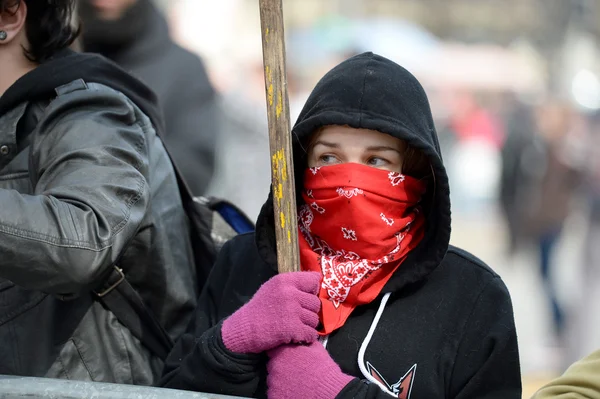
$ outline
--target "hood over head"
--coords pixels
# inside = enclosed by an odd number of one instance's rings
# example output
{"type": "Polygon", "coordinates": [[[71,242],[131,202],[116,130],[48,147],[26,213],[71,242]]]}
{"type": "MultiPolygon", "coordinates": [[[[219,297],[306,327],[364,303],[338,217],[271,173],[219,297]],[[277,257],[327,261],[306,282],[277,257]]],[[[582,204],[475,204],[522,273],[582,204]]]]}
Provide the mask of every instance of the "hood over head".
{"type": "MultiPolygon", "coordinates": [[[[410,254],[386,285],[383,292],[394,292],[405,286],[425,279],[440,263],[445,255],[449,245],[451,216],[448,178],[443,163],[439,144],[428,100],[423,87],[413,75],[396,63],[373,53],[364,53],[346,60],[327,73],[319,82],[311,93],[292,130],[294,166],[297,201],[302,202],[303,175],[307,165],[307,149],[311,137],[319,128],[329,125],[347,125],[351,127],[375,130],[406,141],[408,145],[421,151],[428,157],[434,176],[429,185],[423,204],[426,222],[426,231],[423,240],[410,254]]],[[[256,240],[259,252],[265,261],[276,267],[276,251],[272,191],[257,220],[256,240]]]]}
{"type": "Polygon", "coordinates": [[[0,97],[0,116],[22,103],[47,100],[56,97],[55,89],[79,79],[89,83],[99,83],[118,91],[126,96],[141,109],[143,113],[151,119],[157,133],[161,134],[164,130],[162,115],[158,105],[158,101],[154,92],[138,80],[128,74],[115,64],[99,55],[78,53],[66,48],[19,79],[0,97]]]}

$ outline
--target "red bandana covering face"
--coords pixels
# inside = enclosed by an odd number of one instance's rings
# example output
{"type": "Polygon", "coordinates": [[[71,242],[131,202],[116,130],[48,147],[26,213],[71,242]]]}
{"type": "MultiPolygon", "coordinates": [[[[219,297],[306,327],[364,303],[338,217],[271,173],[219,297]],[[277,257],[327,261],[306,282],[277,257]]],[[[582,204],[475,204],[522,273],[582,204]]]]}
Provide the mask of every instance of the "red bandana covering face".
{"type": "Polygon", "coordinates": [[[424,218],[417,205],[425,191],[425,183],[404,175],[354,163],[307,169],[305,173],[303,198],[305,203],[299,210],[299,235],[301,266],[303,271],[318,271],[324,276],[319,295],[322,303],[321,320],[323,328],[319,333],[327,335],[343,325],[356,306],[369,303],[375,299],[411,250],[415,248],[424,235],[424,218]]]}

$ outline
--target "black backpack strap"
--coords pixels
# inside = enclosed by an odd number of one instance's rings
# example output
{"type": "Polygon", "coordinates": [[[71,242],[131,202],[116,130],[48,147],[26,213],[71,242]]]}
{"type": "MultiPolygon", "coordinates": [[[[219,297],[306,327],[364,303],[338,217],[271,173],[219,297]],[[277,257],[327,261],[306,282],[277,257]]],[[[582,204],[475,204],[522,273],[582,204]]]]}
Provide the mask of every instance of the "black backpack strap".
{"type": "Polygon", "coordinates": [[[114,314],[119,322],[129,329],[134,336],[148,349],[155,355],[164,361],[173,347],[173,343],[169,336],[165,330],[146,306],[138,293],[127,280],[122,270],[118,267],[114,267],[104,285],[98,290],[94,291],[96,298],[114,314]]]}

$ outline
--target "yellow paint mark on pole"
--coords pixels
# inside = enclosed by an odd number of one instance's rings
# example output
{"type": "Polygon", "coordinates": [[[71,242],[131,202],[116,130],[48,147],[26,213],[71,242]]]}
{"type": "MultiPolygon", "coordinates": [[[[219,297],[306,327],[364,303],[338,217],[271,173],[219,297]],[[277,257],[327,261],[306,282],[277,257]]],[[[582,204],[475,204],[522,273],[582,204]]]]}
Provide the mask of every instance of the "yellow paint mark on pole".
{"type": "Polygon", "coordinates": [[[283,150],[279,150],[272,155],[272,170],[275,180],[273,185],[274,197],[278,202],[280,206],[283,198],[283,186],[282,181],[287,180],[287,168],[283,150]]]}
{"type": "Polygon", "coordinates": [[[286,225],[285,214],[282,212],[280,212],[280,217],[281,227],[284,228],[285,228],[285,223],[286,225]]]}
{"type": "MultiPolygon", "coordinates": [[[[291,201],[288,201],[287,204],[288,208],[287,210],[289,215],[292,215],[292,209],[291,211],[292,206],[290,205],[292,205],[291,201]]],[[[291,230],[288,228],[287,230],[287,234],[288,242],[291,243],[292,241],[291,234],[291,230]]],[[[289,227],[291,226],[287,226],[289,227]]],[[[284,165],[285,167],[285,164],[284,165]]]]}
{"type": "MultiPolygon", "coordinates": [[[[283,108],[282,98],[282,94],[280,90],[278,93],[278,97],[276,109],[276,115],[277,119],[279,118],[282,112],[283,108]]],[[[281,151],[283,151],[282,149],[281,151]]]]}
{"type": "MultiPolygon", "coordinates": [[[[284,181],[286,181],[288,177],[287,166],[287,162],[285,157],[282,157],[282,171],[281,169],[282,179],[284,181]]],[[[283,156],[283,153],[282,154],[283,156]]]]}
{"type": "Polygon", "coordinates": [[[274,88],[272,82],[272,72],[269,66],[265,66],[265,72],[267,80],[270,83],[267,90],[267,94],[269,106],[272,106],[274,101],[274,88]]]}
{"type": "Polygon", "coordinates": [[[273,188],[274,192],[274,196],[276,200],[280,203],[283,195],[282,194],[279,190],[278,186],[274,186],[273,188]]]}
{"type": "MultiPolygon", "coordinates": [[[[273,194],[279,206],[281,207],[281,202],[284,198],[283,184],[282,182],[288,179],[287,173],[287,162],[284,151],[285,150],[281,149],[275,152],[272,156],[272,169],[274,178],[273,187],[273,194]]],[[[279,215],[280,219],[281,228],[285,229],[287,223],[284,211],[282,210],[279,215]]],[[[291,215],[291,204],[290,199],[286,199],[288,213],[291,215]]],[[[291,232],[288,227],[287,235],[291,243],[291,232]]]]}
{"type": "Polygon", "coordinates": [[[269,106],[271,106],[273,105],[274,97],[274,91],[273,86],[271,83],[268,88],[268,98],[269,106]]]}

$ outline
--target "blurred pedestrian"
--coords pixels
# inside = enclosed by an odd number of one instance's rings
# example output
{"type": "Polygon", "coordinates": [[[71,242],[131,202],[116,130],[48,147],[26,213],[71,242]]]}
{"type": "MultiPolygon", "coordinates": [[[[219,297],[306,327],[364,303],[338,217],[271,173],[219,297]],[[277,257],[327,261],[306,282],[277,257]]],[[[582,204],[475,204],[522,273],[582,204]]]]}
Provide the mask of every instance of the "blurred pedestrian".
{"type": "Polygon", "coordinates": [[[157,133],[163,124],[154,94],[150,89],[101,56],[73,52],[67,48],[76,38],[77,31],[71,24],[76,0],[0,0],[0,204],[0,374],[151,385],[162,368],[161,356],[142,338],[151,335],[141,315],[152,314],[166,336],[165,341],[176,340],[185,328],[194,309],[198,292],[187,221],[171,162],[157,133]]]}
{"type": "Polygon", "coordinates": [[[502,166],[500,179],[499,200],[508,231],[508,245],[507,250],[510,255],[514,255],[524,246],[522,241],[526,239],[523,220],[524,200],[531,188],[534,180],[531,173],[536,169],[528,166],[525,151],[531,144],[534,139],[535,131],[532,110],[524,104],[516,103],[511,113],[507,116],[506,127],[507,135],[501,151],[502,166]]]}
{"type": "Polygon", "coordinates": [[[527,123],[520,129],[513,132],[506,141],[504,150],[505,172],[512,175],[504,177],[504,202],[512,202],[512,209],[508,208],[509,224],[514,235],[512,239],[514,247],[526,248],[529,243],[536,248],[539,261],[539,271],[551,311],[554,332],[559,341],[564,340],[565,316],[563,306],[557,292],[556,282],[554,278],[554,256],[565,222],[571,211],[572,205],[582,181],[584,156],[581,137],[576,129],[576,114],[570,105],[562,101],[549,99],[536,108],[532,115],[532,132],[526,129],[527,123]],[[507,197],[509,193],[513,196],[512,200],[507,197]],[[515,187],[508,187],[508,181],[515,187]]]}
{"type": "Polygon", "coordinates": [[[496,148],[500,148],[504,139],[504,133],[501,124],[494,113],[482,106],[477,100],[475,93],[467,90],[457,90],[453,97],[452,106],[453,110],[451,120],[451,125],[452,129],[457,135],[459,141],[464,142],[475,140],[482,141],[496,148]]]}
{"type": "Polygon", "coordinates": [[[500,147],[504,139],[503,127],[494,113],[482,105],[474,92],[464,89],[458,89],[450,97],[449,105],[450,113],[448,120],[448,128],[445,132],[452,131],[455,135],[456,141],[446,161],[449,171],[450,182],[453,188],[451,195],[455,205],[454,211],[461,214],[478,216],[490,212],[490,205],[495,201],[500,172],[500,147]]]}
{"type": "Polygon", "coordinates": [[[148,85],[157,95],[164,114],[166,126],[165,141],[195,196],[205,194],[214,172],[216,140],[219,133],[219,118],[216,95],[200,58],[174,43],[170,36],[166,20],[151,0],[79,0],[79,15],[83,26],[82,43],[84,51],[99,53],[112,60],[148,85]]]}
{"type": "Polygon", "coordinates": [[[566,219],[571,212],[573,202],[582,181],[583,173],[583,156],[575,127],[575,112],[569,105],[558,101],[549,101],[536,110],[535,118],[536,136],[525,161],[538,179],[534,181],[535,190],[527,206],[526,228],[537,243],[540,271],[545,291],[551,306],[553,323],[556,334],[562,341],[565,325],[565,318],[562,304],[558,295],[553,272],[555,250],[559,241],[566,219]]]}

